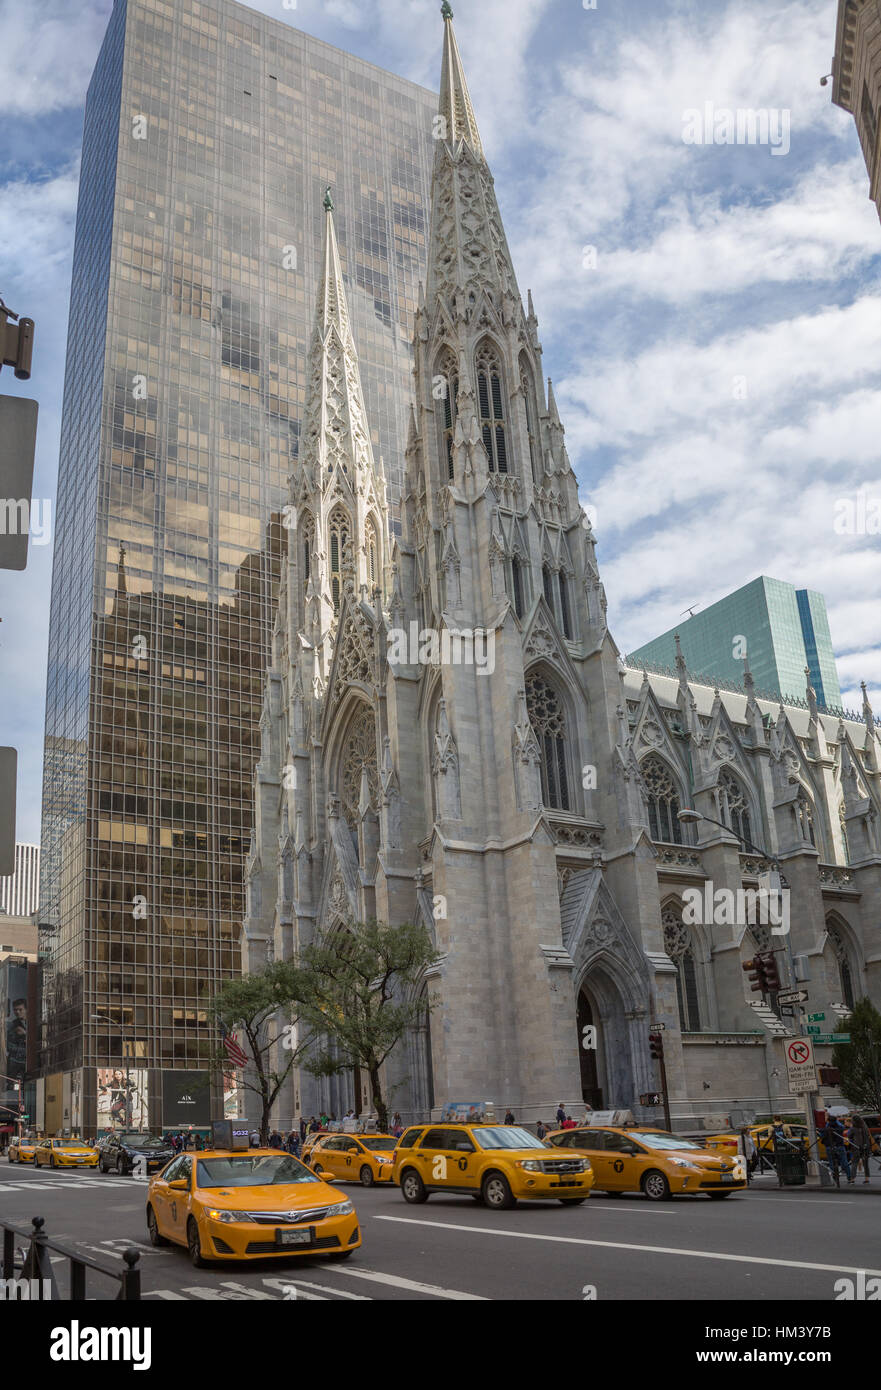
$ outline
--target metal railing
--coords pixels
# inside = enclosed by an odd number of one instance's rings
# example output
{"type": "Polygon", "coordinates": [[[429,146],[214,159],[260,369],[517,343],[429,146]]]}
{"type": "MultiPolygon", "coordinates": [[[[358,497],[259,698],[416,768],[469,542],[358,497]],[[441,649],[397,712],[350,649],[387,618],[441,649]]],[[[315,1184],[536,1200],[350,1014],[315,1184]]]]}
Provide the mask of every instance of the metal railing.
{"type": "MultiPolygon", "coordinates": [[[[34,1217],[29,1228],[25,1225],[4,1220],[0,1222],[3,1234],[3,1281],[29,1281],[29,1298],[63,1300],[63,1296],[59,1291],[50,1257],[50,1251],[62,1256],[69,1261],[69,1301],[82,1301],[86,1299],[87,1270],[92,1270],[120,1285],[116,1301],[137,1301],[141,1299],[141,1272],[139,1266],[140,1253],[133,1246],[122,1252],[122,1268],[91,1257],[70,1244],[48,1237],[44,1230],[45,1218],[34,1217]],[[19,1246],[20,1260],[16,1261],[16,1236],[30,1242],[27,1249],[19,1246]]],[[[9,1282],[4,1286],[9,1299],[9,1282]]]]}

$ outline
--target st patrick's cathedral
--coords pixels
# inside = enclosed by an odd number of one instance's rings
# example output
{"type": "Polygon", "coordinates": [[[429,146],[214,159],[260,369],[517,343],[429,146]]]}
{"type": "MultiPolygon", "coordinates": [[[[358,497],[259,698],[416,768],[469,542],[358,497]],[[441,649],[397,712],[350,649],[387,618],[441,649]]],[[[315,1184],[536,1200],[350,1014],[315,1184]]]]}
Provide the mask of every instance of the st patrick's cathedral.
{"type": "MultiPolygon", "coordinates": [[[[414,382],[405,459],[401,539],[389,535],[385,474],[373,454],[335,231],[332,198],[327,196],[324,263],[309,359],[309,398],[290,498],[290,526],[265,693],[242,950],[247,972],[351,921],[425,922],[440,957],[418,986],[438,1002],[386,1065],[389,1104],[406,1119],[427,1118],[446,1102],[490,1102],[523,1121],[552,1120],[557,1106],[632,1110],[636,1119],[663,1125],[662,1111],[640,1103],[662,1089],[649,1031],[661,1024],[673,1128],[720,1127],[734,1107],[792,1111],[783,1050],[795,1024],[767,995],[751,995],[744,960],[783,943],[767,923],[695,922],[688,891],[755,889],[773,861],[790,893],[791,947],[814,1008],[833,1020],[864,993],[881,999],[881,734],[866,700],[861,719],[821,712],[809,684],[804,701],[785,707],[757,698],[747,664],[739,693],[695,681],[676,652],[667,676],[626,667],[608,628],[606,597],[550,382],[545,390],[539,328],[530,297],[524,310],[447,3],[426,281],[413,326],[414,382]],[[414,631],[482,633],[492,661],[390,659],[390,637],[414,631]]],[[[371,1109],[365,1074],[356,1072],[321,1080],[293,1072],[273,1114],[281,1127],[300,1115],[371,1109]]]]}

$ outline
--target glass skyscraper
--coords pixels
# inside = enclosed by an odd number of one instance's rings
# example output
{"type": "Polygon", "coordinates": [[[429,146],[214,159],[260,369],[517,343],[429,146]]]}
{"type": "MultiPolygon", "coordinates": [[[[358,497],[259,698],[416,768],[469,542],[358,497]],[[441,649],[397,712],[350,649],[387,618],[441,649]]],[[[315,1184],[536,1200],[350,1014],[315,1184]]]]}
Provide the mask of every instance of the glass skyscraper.
{"type": "Polygon", "coordinates": [[[743,681],[743,657],[746,653],[756,686],[762,693],[779,698],[804,698],[806,686],[805,667],[809,669],[819,704],[832,708],[840,707],[841,696],[824,599],[817,591],[796,589],[787,583],[763,575],[632,652],[629,660],[672,668],[675,658],[674,634],[679,633],[682,653],[690,673],[737,685],[743,681]]]}
{"type": "Polygon", "coordinates": [[[424,267],[434,94],[228,0],[117,0],[87,96],[65,382],[49,645],[40,920],[52,955],[44,987],[43,1055],[47,1109],[91,1131],[100,1117],[101,1069],[133,1069],[153,1124],[161,1124],[162,1071],[204,1069],[217,1043],[205,1010],[206,996],[239,967],[238,945],[264,677],[283,533],[280,515],[296,463],[307,357],[322,250],[324,189],[331,184],[375,452],[384,457],[395,530],[410,389],[412,323],[424,267]]]}

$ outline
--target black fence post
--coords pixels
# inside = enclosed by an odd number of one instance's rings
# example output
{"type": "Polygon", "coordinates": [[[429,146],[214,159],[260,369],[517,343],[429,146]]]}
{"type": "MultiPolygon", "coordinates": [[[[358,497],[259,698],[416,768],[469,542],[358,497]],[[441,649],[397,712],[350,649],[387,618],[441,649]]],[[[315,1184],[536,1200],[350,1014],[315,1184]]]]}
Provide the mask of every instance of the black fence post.
{"type": "Polygon", "coordinates": [[[138,1264],[141,1254],[135,1249],[131,1247],[123,1252],[123,1259],[127,1267],[120,1276],[120,1292],[117,1300],[134,1301],[139,1301],[141,1297],[141,1274],[138,1264]]]}
{"type": "Polygon", "coordinates": [[[15,1233],[4,1225],[3,1234],[3,1279],[8,1280],[14,1278],[15,1266],[15,1233]]]}

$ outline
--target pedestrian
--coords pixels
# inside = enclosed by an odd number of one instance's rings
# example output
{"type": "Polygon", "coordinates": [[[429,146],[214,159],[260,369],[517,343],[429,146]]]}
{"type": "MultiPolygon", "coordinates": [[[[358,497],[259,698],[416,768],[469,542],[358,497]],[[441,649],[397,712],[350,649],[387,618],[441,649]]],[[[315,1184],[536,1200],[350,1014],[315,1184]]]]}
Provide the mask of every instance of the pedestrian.
{"type": "Polygon", "coordinates": [[[515,1125],[515,1117],[513,1113],[510,1108],[506,1112],[504,1119],[504,1123],[507,1125],[515,1125]]]}
{"type": "Polygon", "coordinates": [[[584,1111],[581,1123],[584,1126],[590,1126],[590,1117],[593,1112],[593,1108],[589,1103],[585,1103],[584,1111]]]}
{"type": "Polygon", "coordinates": [[[748,1128],[742,1128],[741,1135],[742,1151],[744,1156],[746,1169],[747,1181],[749,1185],[755,1169],[758,1152],[753,1136],[748,1128]]]}
{"type": "Polygon", "coordinates": [[[321,1130],[322,1126],[318,1119],[313,1115],[310,1120],[308,1128],[308,1132],[313,1134],[317,1133],[321,1130]]]}
{"type": "Polygon", "coordinates": [[[831,1172],[837,1187],[840,1186],[839,1173],[839,1168],[843,1168],[849,1184],[854,1182],[846,1149],[844,1130],[839,1119],[830,1115],[821,1133],[821,1137],[825,1146],[831,1172]]]}
{"type": "Polygon", "coordinates": [[[294,1156],[298,1156],[300,1149],[300,1136],[298,1130],[292,1129],[289,1134],[288,1138],[287,1147],[289,1153],[294,1156]]]}
{"type": "Polygon", "coordinates": [[[250,1132],[249,1139],[250,1147],[255,1148],[260,1147],[260,1136],[257,1130],[255,1129],[250,1132]]]}
{"type": "Polygon", "coordinates": [[[567,1115],[564,1119],[562,1126],[563,1129],[570,1130],[576,1128],[576,1122],[572,1117],[567,1115]]]}
{"type": "Polygon", "coordinates": [[[556,1114],[556,1119],[558,1128],[563,1128],[566,1118],[566,1113],[562,1100],[559,1104],[556,1114]]]}
{"type": "Polygon", "coordinates": [[[536,1135],[538,1139],[543,1141],[548,1131],[541,1120],[539,1120],[536,1129],[536,1135]]]}
{"type": "Polygon", "coordinates": [[[856,1115],[851,1117],[850,1124],[846,1137],[850,1144],[853,1161],[854,1174],[853,1181],[859,1173],[862,1164],[864,1171],[864,1185],[870,1182],[869,1162],[871,1150],[871,1134],[862,1116],[856,1115]]]}
{"type": "Polygon", "coordinates": [[[305,1117],[301,1117],[299,1123],[299,1129],[301,1145],[305,1142],[306,1136],[308,1132],[308,1126],[305,1117]]]}
{"type": "Polygon", "coordinates": [[[403,1132],[402,1118],[399,1112],[395,1112],[393,1119],[393,1133],[398,1132],[403,1132]]]}

